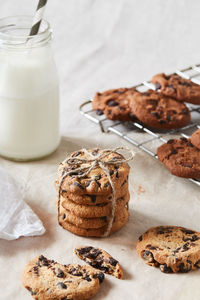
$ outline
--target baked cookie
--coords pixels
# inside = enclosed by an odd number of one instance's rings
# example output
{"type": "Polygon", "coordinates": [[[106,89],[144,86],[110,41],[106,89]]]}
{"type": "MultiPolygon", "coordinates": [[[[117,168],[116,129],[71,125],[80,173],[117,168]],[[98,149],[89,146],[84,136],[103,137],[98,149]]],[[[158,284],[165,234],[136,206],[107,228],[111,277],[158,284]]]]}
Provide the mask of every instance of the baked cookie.
{"type": "MultiPolygon", "coordinates": [[[[58,171],[58,177],[56,182],[57,188],[62,177],[66,172],[72,171],[72,173],[64,178],[61,187],[62,190],[66,190],[70,193],[81,195],[88,194],[96,195],[100,195],[104,196],[112,193],[112,189],[109,181],[104,171],[98,166],[97,166],[89,172],[89,174],[83,177],[79,178],[76,176],[83,174],[82,171],[76,172],[75,170],[73,173],[75,166],[67,163],[65,161],[60,164],[58,171]]],[[[127,163],[122,163],[114,164],[118,160],[125,159],[122,155],[116,152],[106,151],[108,155],[101,159],[106,162],[109,161],[113,161],[113,164],[110,164],[107,166],[109,170],[111,179],[116,191],[119,190],[124,183],[128,176],[130,168],[127,163]]],[[[81,150],[76,152],[75,152],[70,155],[73,162],[73,158],[82,159],[90,159],[92,158],[81,150]]],[[[77,161],[76,167],[90,167],[93,162],[83,163],[82,164],[77,161]]],[[[88,150],[88,152],[95,156],[99,154],[104,150],[97,149],[88,150]]]]}
{"type": "Polygon", "coordinates": [[[137,244],[136,249],[140,257],[150,266],[159,267],[161,271],[165,273],[188,272],[191,270],[196,269],[200,267],[200,233],[192,230],[181,227],[173,226],[160,226],[151,228],[139,237],[137,244]]]}
{"type": "MultiPolygon", "coordinates": [[[[95,229],[87,228],[89,229],[81,228],[76,226],[71,223],[67,222],[62,222],[60,225],[65,229],[77,235],[87,237],[103,237],[107,230],[107,225],[100,228],[95,229]]],[[[129,215],[128,210],[127,208],[120,210],[120,213],[116,215],[116,216],[114,219],[113,225],[109,233],[109,235],[119,230],[127,223],[129,215]]]]}
{"type": "Polygon", "coordinates": [[[161,90],[159,91],[164,95],[171,97],[179,101],[183,101],[195,104],[200,104],[200,85],[196,84],[189,80],[183,78],[176,74],[168,75],[164,75],[166,74],[162,73],[154,76],[153,75],[152,81],[155,85],[157,90],[161,90]]]}
{"type": "Polygon", "coordinates": [[[180,128],[187,125],[190,121],[190,113],[188,109],[183,102],[181,103],[173,99],[166,97],[161,94],[157,92],[152,90],[147,90],[149,91],[143,93],[139,92],[135,93],[130,103],[131,110],[134,115],[143,123],[151,127],[154,127],[160,129],[171,129],[180,128]]]}
{"type": "Polygon", "coordinates": [[[200,129],[197,130],[192,134],[191,139],[192,144],[199,149],[200,149],[200,129]]]}
{"type": "Polygon", "coordinates": [[[111,256],[110,254],[103,250],[99,248],[95,248],[91,246],[83,246],[76,248],[74,251],[77,256],[81,259],[85,261],[85,262],[93,267],[113,276],[114,276],[119,279],[123,279],[123,272],[121,267],[118,261],[111,256]]]}
{"type": "Polygon", "coordinates": [[[93,110],[96,110],[96,113],[99,115],[105,114],[106,118],[112,120],[119,120],[126,121],[133,120],[134,118],[130,111],[130,108],[129,104],[130,100],[135,92],[135,88],[121,88],[117,89],[114,89],[108,90],[102,93],[97,92],[92,103],[93,110]]]}
{"type": "MultiPolygon", "coordinates": [[[[98,204],[103,204],[112,202],[113,198],[113,194],[112,193],[104,196],[103,195],[97,196],[99,195],[88,195],[90,194],[80,195],[68,192],[66,190],[62,190],[61,193],[62,197],[68,199],[73,199],[73,202],[75,202],[78,204],[80,204],[94,206],[98,204]]],[[[126,178],[122,184],[120,189],[116,190],[116,198],[119,198],[124,196],[128,191],[128,179],[126,178]]]]}
{"type": "MultiPolygon", "coordinates": [[[[97,218],[101,217],[108,216],[111,214],[112,208],[112,203],[103,204],[99,204],[95,206],[84,205],[80,205],[72,201],[72,200],[61,197],[61,205],[64,209],[68,210],[75,215],[79,217],[86,218],[97,218]]],[[[124,197],[118,198],[116,201],[116,208],[119,207],[119,208],[124,206],[128,203],[130,198],[130,194],[128,192],[124,197]]]]}
{"type": "MultiPolygon", "coordinates": [[[[100,228],[108,224],[109,218],[109,216],[105,216],[94,218],[85,218],[79,217],[74,214],[71,211],[64,209],[61,205],[59,219],[59,224],[61,224],[66,221],[78,227],[83,228],[87,228],[85,229],[91,228],[95,229],[96,228],[100,228]]],[[[117,206],[116,207],[115,212],[115,216],[121,212],[119,211],[123,211],[127,209],[125,207],[117,206]]]]}
{"type": "Polygon", "coordinates": [[[189,178],[200,178],[200,150],[193,146],[190,140],[191,139],[181,138],[179,139],[171,139],[166,143],[160,146],[157,150],[158,159],[167,167],[172,174],[180,177],[189,178]]]}
{"type": "Polygon", "coordinates": [[[100,272],[89,266],[82,266],[75,264],[62,265],[52,260],[49,260],[42,255],[33,259],[26,265],[22,275],[22,282],[24,286],[31,294],[34,299],[40,300],[44,299],[53,300],[55,299],[62,300],[66,299],[77,300],[89,299],[95,295],[98,291],[100,287],[100,283],[104,280],[104,274],[100,272]]]}

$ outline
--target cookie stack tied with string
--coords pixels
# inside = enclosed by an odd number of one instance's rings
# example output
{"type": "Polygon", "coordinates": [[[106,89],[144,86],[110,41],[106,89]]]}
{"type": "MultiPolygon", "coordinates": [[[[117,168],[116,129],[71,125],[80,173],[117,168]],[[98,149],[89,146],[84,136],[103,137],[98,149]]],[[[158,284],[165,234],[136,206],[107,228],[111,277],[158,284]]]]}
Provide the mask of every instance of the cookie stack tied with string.
{"type": "Polygon", "coordinates": [[[58,194],[57,198],[58,222],[63,228],[77,235],[89,237],[105,237],[118,230],[125,225],[128,220],[129,215],[128,210],[128,204],[130,197],[128,187],[128,179],[130,168],[127,162],[133,158],[133,154],[128,150],[120,147],[113,150],[102,150],[97,148],[90,150],[83,149],[73,153],[60,164],[58,171],[58,176],[55,184],[58,194]],[[129,158],[125,158],[122,154],[118,153],[118,150],[125,150],[129,152],[129,158]]]}

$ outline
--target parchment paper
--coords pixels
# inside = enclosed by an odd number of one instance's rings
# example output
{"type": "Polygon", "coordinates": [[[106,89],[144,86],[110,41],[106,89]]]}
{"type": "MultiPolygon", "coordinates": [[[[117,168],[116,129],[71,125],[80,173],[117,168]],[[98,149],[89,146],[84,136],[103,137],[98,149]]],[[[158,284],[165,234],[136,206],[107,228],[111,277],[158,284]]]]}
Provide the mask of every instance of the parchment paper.
{"type": "MultiPolygon", "coordinates": [[[[81,262],[72,252],[77,245],[83,244],[101,247],[111,253],[123,266],[125,278],[122,282],[108,275],[95,299],[116,300],[122,299],[133,300],[197,300],[200,296],[199,282],[200,274],[199,270],[185,274],[163,274],[157,269],[147,266],[136,254],[135,247],[138,236],[152,226],[169,224],[185,226],[200,231],[200,203],[199,188],[186,180],[172,176],[160,163],[137,149],[135,159],[131,164],[130,189],[131,196],[130,207],[130,220],[122,230],[106,239],[91,239],[78,237],[64,230],[57,225],[56,210],[54,203],[56,195],[54,184],[58,164],[65,158],[66,154],[83,147],[114,147],[127,144],[111,134],[101,134],[97,126],[80,116],[78,109],[80,103],[93,96],[96,91],[122,86],[129,86],[150,78],[153,74],[164,71],[171,72],[177,67],[184,67],[190,64],[199,62],[199,21],[200,1],[194,0],[189,2],[185,0],[177,1],[143,0],[145,1],[127,0],[70,0],[66,1],[49,1],[45,17],[50,21],[54,31],[54,45],[61,84],[61,132],[63,137],[59,149],[51,156],[41,161],[28,163],[13,163],[0,158],[0,163],[25,189],[25,200],[41,219],[46,229],[46,233],[42,237],[24,238],[11,242],[0,240],[0,300],[27,300],[32,298],[21,284],[21,272],[24,266],[32,257],[41,254],[65,264],[81,262]]],[[[36,5],[33,0],[28,5],[26,0],[18,0],[18,7],[15,0],[0,1],[1,17],[14,14],[32,14],[36,5]]]]}

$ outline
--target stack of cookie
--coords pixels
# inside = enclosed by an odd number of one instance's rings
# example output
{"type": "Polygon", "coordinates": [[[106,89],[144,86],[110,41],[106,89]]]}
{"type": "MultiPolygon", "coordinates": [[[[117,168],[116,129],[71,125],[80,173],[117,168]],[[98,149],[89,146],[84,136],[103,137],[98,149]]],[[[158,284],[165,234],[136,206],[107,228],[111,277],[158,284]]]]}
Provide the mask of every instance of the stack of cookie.
{"type": "Polygon", "coordinates": [[[57,203],[59,224],[64,228],[75,234],[83,236],[93,236],[95,237],[106,236],[118,230],[125,225],[129,217],[128,208],[129,197],[128,184],[128,178],[130,167],[126,162],[119,162],[125,158],[117,152],[109,150],[91,149],[93,150],[82,150],[72,153],[69,158],[60,164],[58,171],[58,177],[55,183],[58,192],[57,203]],[[103,167],[94,161],[98,160],[99,155],[101,156],[100,160],[103,164],[103,167]]]}

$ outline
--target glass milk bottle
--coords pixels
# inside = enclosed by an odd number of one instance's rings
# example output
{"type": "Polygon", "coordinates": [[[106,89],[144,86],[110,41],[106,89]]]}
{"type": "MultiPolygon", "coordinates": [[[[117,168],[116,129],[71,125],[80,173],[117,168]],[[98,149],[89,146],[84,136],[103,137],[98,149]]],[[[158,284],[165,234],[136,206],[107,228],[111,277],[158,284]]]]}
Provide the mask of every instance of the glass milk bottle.
{"type": "Polygon", "coordinates": [[[51,46],[52,34],[48,22],[43,20],[41,26],[40,33],[34,36],[29,36],[32,21],[32,17],[22,16],[0,19],[0,155],[9,159],[20,161],[25,161],[37,159],[44,157],[55,151],[59,144],[60,139],[59,132],[59,90],[57,72],[52,52],[51,46]]]}

